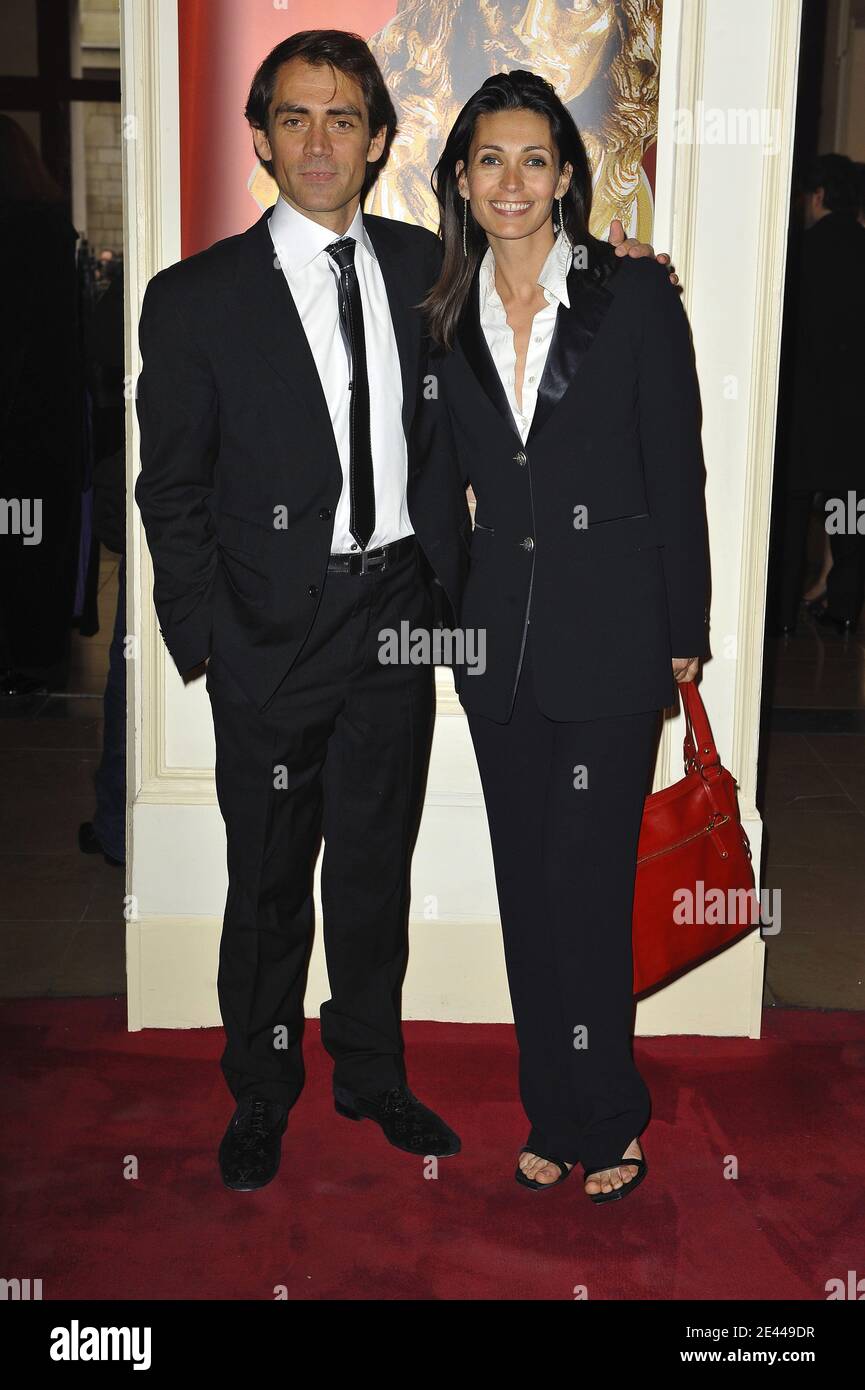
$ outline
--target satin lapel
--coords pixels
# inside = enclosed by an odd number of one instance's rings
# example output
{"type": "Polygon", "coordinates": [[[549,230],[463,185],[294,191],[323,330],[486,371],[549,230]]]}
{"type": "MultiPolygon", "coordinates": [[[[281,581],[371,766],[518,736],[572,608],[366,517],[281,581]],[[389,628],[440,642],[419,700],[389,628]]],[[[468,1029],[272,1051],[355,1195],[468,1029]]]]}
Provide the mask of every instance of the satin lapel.
{"type": "Polygon", "coordinates": [[[387,225],[375,219],[364,218],[364,226],[373,244],[386,289],[396,339],[402,379],[402,422],[407,439],[416,404],[418,362],[421,325],[420,312],[411,306],[409,285],[416,282],[407,273],[405,261],[407,247],[394,237],[387,225]]]}
{"type": "Polygon", "coordinates": [[[592,344],[613,297],[609,290],[585,284],[572,269],[567,282],[570,307],[560,304],[544,371],[541,379],[527,444],[538,434],[574,380],[582,363],[592,344]]]}
{"type": "Polygon", "coordinates": [[[507,396],[491,354],[480,322],[479,301],[479,275],[476,271],[468,299],[461,317],[457,333],[461,348],[480,385],[493,405],[513,431],[517,433],[507,396]]]}
{"type": "Polygon", "coordinates": [[[243,236],[238,267],[237,292],[241,315],[246,324],[248,336],[254,346],[289,387],[293,397],[312,422],[315,437],[321,439],[331,453],[334,467],[340,469],[339,456],[327,404],[318,373],[299,314],[276,256],[268,225],[270,208],[243,236]]]}

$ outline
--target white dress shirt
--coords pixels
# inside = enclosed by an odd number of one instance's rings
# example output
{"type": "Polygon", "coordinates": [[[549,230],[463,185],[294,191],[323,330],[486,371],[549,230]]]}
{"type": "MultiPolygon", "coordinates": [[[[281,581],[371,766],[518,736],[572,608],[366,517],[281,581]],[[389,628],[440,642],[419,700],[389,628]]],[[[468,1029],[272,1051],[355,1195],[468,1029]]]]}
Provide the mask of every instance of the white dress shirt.
{"type": "MultiPolygon", "coordinates": [[[[297,211],[280,194],[268,222],[277,257],[301,319],[324,392],[343,473],[343,485],[334,520],[331,553],[360,552],[350,532],[350,429],[349,352],[340,321],[338,302],[339,269],[325,248],[339,238],[335,233],[297,211]]],[[[402,381],[399,357],[384,280],[359,209],[345,235],[356,240],[355,262],[363,310],[370,406],[370,437],[375,489],[375,528],[366,549],[373,549],[414,533],[407,508],[407,449],[402,420],[402,381]]]]}
{"type": "Polygon", "coordinates": [[[572,251],[566,239],[559,234],[539,274],[537,283],[544,289],[545,306],[535,314],[529,336],[522,387],[522,410],[517,404],[515,388],[516,356],[513,331],[508,323],[505,309],[495,284],[495,261],[491,246],[482,260],[479,275],[479,309],[481,325],[495,365],[506,393],[516,427],[525,445],[536,406],[538,388],[543,374],[556,321],[559,303],[569,307],[567,276],[571,267],[572,251]]]}

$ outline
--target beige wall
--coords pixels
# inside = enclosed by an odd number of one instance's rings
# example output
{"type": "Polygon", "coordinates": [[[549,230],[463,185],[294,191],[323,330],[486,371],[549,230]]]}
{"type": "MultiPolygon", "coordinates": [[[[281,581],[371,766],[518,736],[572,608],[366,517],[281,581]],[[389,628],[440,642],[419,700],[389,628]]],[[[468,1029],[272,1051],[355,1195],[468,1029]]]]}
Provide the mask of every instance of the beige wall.
{"type": "Polygon", "coordinates": [[[120,107],[115,103],[84,102],[84,147],[86,178],[86,218],[84,226],[79,228],[87,236],[94,254],[104,249],[111,249],[120,254],[123,244],[122,165],[120,107]]]}
{"type": "MultiPolygon", "coordinates": [[[[120,254],[123,244],[122,165],[120,105],[108,102],[87,102],[81,104],[79,137],[75,145],[79,162],[75,176],[80,189],[76,209],[79,229],[88,238],[93,254],[108,248],[120,254]]],[[[74,45],[77,69],[120,71],[120,0],[80,0],[77,32],[74,45]]]]}

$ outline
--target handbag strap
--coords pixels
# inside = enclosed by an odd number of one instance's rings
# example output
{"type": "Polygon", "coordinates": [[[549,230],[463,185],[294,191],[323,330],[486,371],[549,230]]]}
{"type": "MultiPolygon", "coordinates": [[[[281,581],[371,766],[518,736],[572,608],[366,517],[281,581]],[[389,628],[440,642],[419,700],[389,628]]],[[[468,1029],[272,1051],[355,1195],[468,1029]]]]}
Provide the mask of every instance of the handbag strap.
{"type": "Polygon", "coordinates": [[[721,774],[720,759],[699,689],[694,680],[679,685],[686,724],[686,731],[683,743],[683,754],[686,773],[690,766],[697,768],[704,777],[708,775],[713,779],[721,774]]]}

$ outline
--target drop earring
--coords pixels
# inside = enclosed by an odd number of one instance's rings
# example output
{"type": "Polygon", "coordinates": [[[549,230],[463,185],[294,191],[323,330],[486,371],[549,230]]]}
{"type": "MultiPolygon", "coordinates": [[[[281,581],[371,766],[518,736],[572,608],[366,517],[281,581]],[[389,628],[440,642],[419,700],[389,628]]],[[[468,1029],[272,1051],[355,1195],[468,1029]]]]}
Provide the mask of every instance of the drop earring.
{"type": "Polygon", "coordinates": [[[561,197],[557,197],[558,211],[558,232],[564,235],[567,241],[567,237],[565,233],[563,215],[562,201],[561,197]]]}
{"type": "Polygon", "coordinates": [[[463,222],[463,244],[464,258],[467,258],[467,223],[468,199],[464,197],[463,201],[464,205],[463,222]]]}

